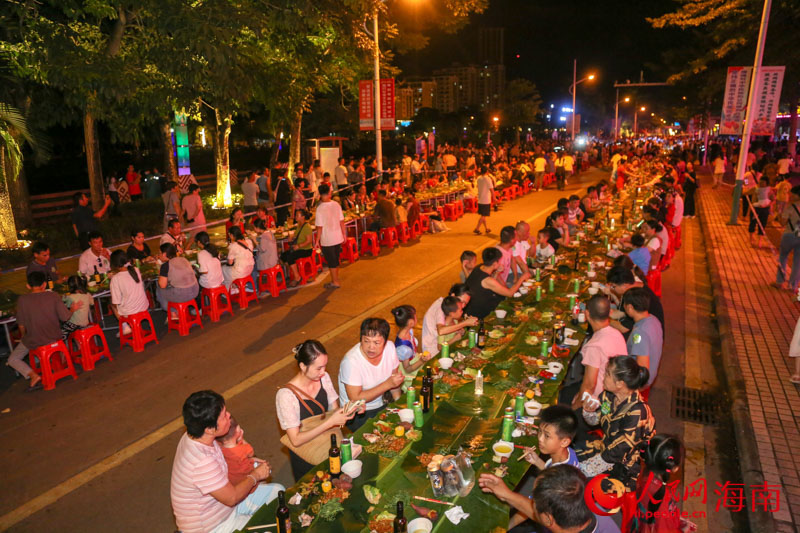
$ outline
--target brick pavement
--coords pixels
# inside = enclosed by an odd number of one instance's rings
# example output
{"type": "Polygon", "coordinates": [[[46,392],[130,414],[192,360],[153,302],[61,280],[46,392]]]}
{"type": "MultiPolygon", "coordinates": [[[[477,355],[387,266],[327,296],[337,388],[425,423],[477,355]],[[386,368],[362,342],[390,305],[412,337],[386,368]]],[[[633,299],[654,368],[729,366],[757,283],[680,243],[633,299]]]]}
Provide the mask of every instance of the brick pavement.
{"type": "Polygon", "coordinates": [[[759,465],[742,464],[742,470],[760,468],[766,484],[780,487],[780,510],[773,514],[777,531],[800,531],[800,421],[794,411],[800,404],[800,391],[788,379],[793,369],[793,363],[787,356],[789,344],[800,312],[798,304],[791,293],[778,290],[770,285],[775,279],[778,258],[771,251],[753,249],[749,243],[746,221],[740,217],[738,226],[727,226],[731,205],[731,188],[712,189],[708,180],[703,180],[703,186],[698,191],[699,217],[705,231],[707,253],[710,259],[712,279],[717,277],[714,298],[717,309],[728,314],[731,337],[732,358],[738,362],[744,384],[748,414],[752,424],[753,434],[743,438],[755,439],[759,465]]]}

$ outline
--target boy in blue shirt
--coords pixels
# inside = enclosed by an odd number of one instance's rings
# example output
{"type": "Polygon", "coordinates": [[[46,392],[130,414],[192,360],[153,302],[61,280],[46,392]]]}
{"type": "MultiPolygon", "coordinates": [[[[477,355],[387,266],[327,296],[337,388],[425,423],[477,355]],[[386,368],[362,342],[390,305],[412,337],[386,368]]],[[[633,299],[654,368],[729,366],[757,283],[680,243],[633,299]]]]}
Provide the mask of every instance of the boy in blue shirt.
{"type": "Polygon", "coordinates": [[[549,456],[546,462],[537,454],[534,448],[526,448],[523,458],[541,470],[560,464],[567,464],[577,467],[579,463],[576,453],[570,446],[578,428],[578,419],[574,411],[565,405],[553,405],[543,410],[540,415],[538,441],[539,454],[549,456]]]}
{"type": "Polygon", "coordinates": [[[639,233],[632,235],[630,242],[635,248],[627,254],[633,262],[643,273],[647,274],[649,271],[649,267],[651,259],[650,250],[645,245],[645,238],[642,234],[639,233]]]}

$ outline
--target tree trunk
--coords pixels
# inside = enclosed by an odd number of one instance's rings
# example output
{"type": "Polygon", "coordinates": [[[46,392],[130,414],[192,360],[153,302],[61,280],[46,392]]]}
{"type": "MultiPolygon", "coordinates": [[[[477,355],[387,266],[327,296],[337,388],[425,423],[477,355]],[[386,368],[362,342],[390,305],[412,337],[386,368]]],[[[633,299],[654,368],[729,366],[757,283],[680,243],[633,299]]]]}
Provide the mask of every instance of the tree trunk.
{"type": "Polygon", "coordinates": [[[229,140],[232,118],[230,114],[222,115],[219,111],[215,109],[215,116],[216,120],[215,129],[215,155],[217,186],[216,199],[215,203],[216,207],[232,207],[232,202],[230,179],[229,148],[229,140]]]}
{"type": "Polygon", "coordinates": [[[0,247],[13,247],[17,245],[17,233],[13,213],[11,199],[9,193],[9,182],[13,180],[7,179],[5,149],[0,147],[0,247]]]}
{"type": "Polygon", "coordinates": [[[168,181],[178,182],[178,173],[177,164],[175,156],[175,148],[172,137],[171,128],[171,123],[167,120],[162,123],[160,128],[162,149],[164,161],[164,175],[166,176],[168,181]]]}
{"type": "Polygon", "coordinates": [[[302,107],[297,110],[291,124],[290,129],[291,140],[290,141],[290,149],[288,170],[287,175],[291,181],[293,178],[295,164],[299,163],[301,158],[301,149],[302,145],[301,141],[302,121],[303,112],[302,107]]]}
{"type": "Polygon", "coordinates": [[[100,156],[99,143],[97,136],[96,125],[94,117],[88,109],[84,111],[84,140],[90,189],[90,194],[93,210],[100,210],[104,204],[104,199],[105,195],[100,156]]]}
{"type": "Polygon", "coordinates": [[[797,124],[798,120],[797,109],[800,100],[796,86],[795,88],[790,94],[790,117],[788,143],[788,152],[793,161],[796,154],[796,148],[797,124]]]}
{"type": "MultiPolygon", "coordinates": [[[[30,203],[30,197],[28,189],[24,166],[20,166],[19,172],[16,178],[7,183],[7,187],[11,201],[11,203],[14,207],[14,217],[17,228],[30,228],[33,222],[32,211],[30,203]]],[[[7,176],[12,173],[7,159],[6,162],[5,175],[7,176]]]]}
{"type": "Polygon", "coordinates": [[[279,149],[281,142],[281,140],[278,132],[274,130],[273,135],[275,142],[272,147],[270,158],[270,163],[269,165],[270,171],[277,167],[278,162],[279,158],[279,149]]]}

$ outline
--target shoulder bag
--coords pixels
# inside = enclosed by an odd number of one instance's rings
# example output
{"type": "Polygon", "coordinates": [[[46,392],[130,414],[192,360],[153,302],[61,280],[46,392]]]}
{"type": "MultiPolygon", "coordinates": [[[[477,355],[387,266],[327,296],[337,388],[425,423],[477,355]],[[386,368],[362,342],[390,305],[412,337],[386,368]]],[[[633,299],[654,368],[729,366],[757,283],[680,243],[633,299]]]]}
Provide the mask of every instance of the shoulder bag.
{"type": "MultiPolygon", "coordinates": [[[[316,465],[321,463],[328,458],[328,451],[330,447],[330,435],[333,434],[337,436],[337,441],[341,442],[343,435],[340,427],[334,427],[322,433],[313,439],[298,447],[294,446],[286,433],[281,437],[280,442],[309,464],[316,465]]],[[[301,432],[309,431],[323,423],[326,419],[334,411],[330,411],[301,420],[301,426],[297,429],[301,432]]],[[[316,399],[311,397],[306,393],[290,383],[286,383],[286,387],[290,389],[295,395],[299,402],[303,404],[309,412],[312,412],[303,397],[304,396],[315,404],[325,412],[327,410],[316,399]]]]}

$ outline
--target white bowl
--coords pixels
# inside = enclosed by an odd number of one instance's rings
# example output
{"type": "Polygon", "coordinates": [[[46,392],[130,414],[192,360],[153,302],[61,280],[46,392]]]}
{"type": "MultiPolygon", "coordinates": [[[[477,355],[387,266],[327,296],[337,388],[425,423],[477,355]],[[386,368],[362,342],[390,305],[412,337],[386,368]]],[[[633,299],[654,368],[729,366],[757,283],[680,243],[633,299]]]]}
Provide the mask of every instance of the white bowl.
{"type": "Polygon", "coordinates": [[[495,314],[498,319],[502,319],[506,317],[507,313],[507,311],[502,309],[496,309],[495,312],[495,314]]]}
{"type": "Polygon", "coordinates": [[[562,363],[555,361],[548,363],[548,371],[554,374],[558,374],[563,370],[564,366],[562,363]]]}
{"type": "Polygon", "coordinates": [[[540,413],[542,408],[542,404],[534,400],[531,400],[524,403],[525,410],[528,416],[536,416],[540,413]]]}
{"type": "Polygon", "coordinates": [[[444,370],[446,370],[452,367],[453,363],[453,359],[448,357],[449,358],[439,358],[439,366],[444,370]]]}
{"type": "Polygon", "coordinates": [[[433,525],[431,521],[426,518],[420,517],[413,520],[408,523],[407,528],[408,533],[429,533],[432,531],[433,525]]]}
{"type": "Polygon", "coordinates": [[[522,294],[527,294],[529,291],[530,290],[526,287],[520,287],[519,292],[522,294]]]}
{"type": "Polygon", "coordinates": [[[349,476],[353,479],[358,478],[362,471],[363,464],[361,460],[354,459],[344,463],[341,467],[341,471],[349,476]]]}
{"type": "Polygon", "coordinates": [[[527,280],[522,284],[526,287],[531,287],[533,286],[535,282],[532,280],[527,280]]]}
{"type": "Polygon", "coordinates": [[[595,287],[589,287],[588,289],[588,293],[591,295],[595,295],[599,292],[599,288],[595,287]]]}
{"type": "Polygon", "coordinates": [[[601,285],[601,282],[594,281],[592,282],[591,283],[591,287],[594,288],[599,289],[601,285]]]}
{"type": "Polygon", "coordinates": [[[514,447],[513,443],[511,442],[500,440],[493,444],[492,448],[496,456],[501,457],[509,457],[513,453],[514,447]],[[509,452],[500,452],[497,448],[501,446],[505,446],[509,448],[509,452]]]}
{"type": "Polygon", "coordinates": [[[515,292],[513,296],[514,298],[518,298],[521,297],[522,294],[519,292],[515,292]]]}
{"type": "Polygon", "coordinates": [[[587,273],[587,277],[591,279],[594,279],[596,276],[596,271],[588,271],[587,273]]]}
{"type": "Polygon", "coordinates": [[[398,412],[401,421],[408,423],[413,423],[414,419],[414,411],[408,407],[404,409],[400,409],[398,412]]]}

